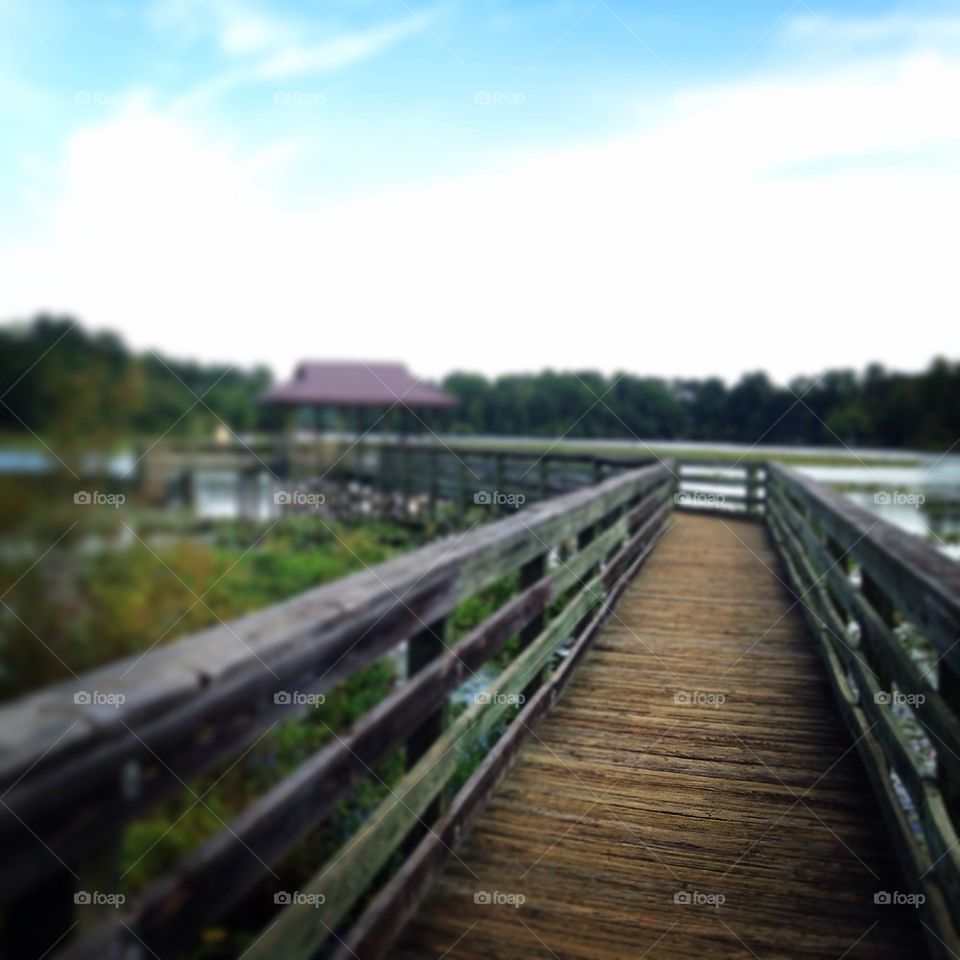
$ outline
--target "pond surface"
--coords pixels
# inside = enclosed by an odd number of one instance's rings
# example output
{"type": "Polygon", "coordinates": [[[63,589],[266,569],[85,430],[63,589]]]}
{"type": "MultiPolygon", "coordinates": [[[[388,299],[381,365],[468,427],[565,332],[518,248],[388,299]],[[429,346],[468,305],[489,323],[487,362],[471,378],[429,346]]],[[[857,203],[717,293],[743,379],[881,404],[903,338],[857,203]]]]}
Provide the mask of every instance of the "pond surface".
{"type": "Polygon", "coordinates": [[[950,455],[942,458],[926,458],[922,465],[914,468],[858,465],[846,466],[806,466],[798,469],[809,476],[836,487],[861,506],[887,521],[925,540],[943,553],[955,559],[960,559],[960,457],[950,455]]]}

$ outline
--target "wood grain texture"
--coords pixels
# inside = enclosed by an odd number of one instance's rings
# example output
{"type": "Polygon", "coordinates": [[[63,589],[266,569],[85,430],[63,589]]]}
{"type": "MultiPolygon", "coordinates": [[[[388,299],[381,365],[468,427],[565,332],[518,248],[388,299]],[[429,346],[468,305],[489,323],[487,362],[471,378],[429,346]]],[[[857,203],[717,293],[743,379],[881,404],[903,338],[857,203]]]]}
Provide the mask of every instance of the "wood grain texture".
{"type": "Polygon", "coordinates": [[[541,725],[391,954],[399,960],[546,958],[581,960],[740,958],[918,958],[925,952],[915,910],[873,903],[876,891],[906,891],[860,761],[834,703],[814,642],[761,524],[686,514],[679,517],[626,593],[568,689],[541,725]],[[480,892],[526,898],[521,906],[474,902],[480,892]],[[721,906],[674,902],[681,890],[694,899],[723,895],[721,906]]]}

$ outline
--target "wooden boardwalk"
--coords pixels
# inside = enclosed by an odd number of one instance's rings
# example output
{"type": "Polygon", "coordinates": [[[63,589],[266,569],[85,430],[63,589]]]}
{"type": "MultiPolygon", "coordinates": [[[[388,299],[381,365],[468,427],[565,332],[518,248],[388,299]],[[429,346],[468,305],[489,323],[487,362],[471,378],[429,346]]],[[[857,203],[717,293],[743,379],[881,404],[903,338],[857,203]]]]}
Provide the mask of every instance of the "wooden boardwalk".
{"type": "Polygon", "coordinates": [[[391,956],[405,960],[535,958],[598,960],[689,958],[872,958],[921,956],[923,948],[915,910],[873,903],[875,892],[905,890],[881,817],[849,735],[836,707],[816,648],[763,525],[734,519],[680,515],[625,594],[564,696],[545,718],[459,851],[449,862],[391,956]]]}

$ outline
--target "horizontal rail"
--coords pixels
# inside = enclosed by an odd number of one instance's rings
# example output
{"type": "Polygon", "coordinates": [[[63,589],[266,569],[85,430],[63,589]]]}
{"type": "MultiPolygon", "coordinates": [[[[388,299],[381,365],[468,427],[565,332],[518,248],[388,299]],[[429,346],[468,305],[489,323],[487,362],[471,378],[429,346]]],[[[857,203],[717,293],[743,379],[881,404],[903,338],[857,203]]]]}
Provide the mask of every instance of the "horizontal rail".
{"type": "Polygon", "coordinates": [[[677,509],[700,512],[729,513],[751,516],[762,516],[766,507],[766,463],[753,461],[693,461],[681,461],[678,465],[678,489],[675,496],[677,509]],[[743,492],[729,492],[725,488],[739,489],[743,492]]]}
{"type": "MultiPolygon", "coordinates": [[[[5,856],[0,868],[0,900],[16,901],[60,875],[63,864],[80,866],[154,803],[220,762],[242,753],[283,716],[295,716],[304,709],[275,695],[278,691],[321,694],[452,613],[459,604],[505,576],[537,567],[541,573],[453,646],[443,649],[386,699],[268,791],[168,875],[160,877],[121,914],[70,949],[69,956],[119,957],[142,942],[159,956],[175,956],[205,927],[235,904],[329,814],[335,803],[377,763],[423,727],[458,687],[514,637],[536,631],[498,680],[497,690],[521,695],[547,670],[560,647],[581,632],[578,625],[601,610],[618,583],[659,534],[673,503],[674,478],[669,466],[660,464],[614,475],[596,485],[549,500],[265,610],[34,694],[0,710],[0,791],[6,791],[0,824],[5,856]],[[563,562],[547,564],[558,549],[575,541],[578,549],[563,562]],[[99,695],[91,703],[75,695],[91,690],[99,695]]],[[[457,758],[505,715],[506,705],[498,700],[472,706],[432,743],[387,800],[388,809],[352,842],[356,851],[343,856],[321,914],[339,923],[372,882],[390,854],[437,800],[456,769],[457,758]]]]}
{"type": "Polygon", "coordinates": [[[944,959],[960,952],[960,837],[957,830],[960,790],[960,683],[957,643],[960,638],[960,567],[919,540],[880,519],[833,490],[791,469],[771,464],[769,471],[767,520],[813,632],[818,639],[840,707],[862,757],[912,891],[924,897],[922,908],[931,955],[944,959]]]}

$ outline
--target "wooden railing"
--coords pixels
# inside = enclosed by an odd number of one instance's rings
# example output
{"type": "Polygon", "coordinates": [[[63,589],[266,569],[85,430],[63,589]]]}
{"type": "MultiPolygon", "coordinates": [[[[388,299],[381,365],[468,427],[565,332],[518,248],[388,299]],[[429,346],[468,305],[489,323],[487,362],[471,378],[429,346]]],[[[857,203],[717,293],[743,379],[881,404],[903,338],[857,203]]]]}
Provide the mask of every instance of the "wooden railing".
{"type": "Polygon", "coordinates": [[[830,680],[894,840],[910,891],[900,892],[922,899],[921,914],[932,956],[945,958],[960,956],[960,842],[957,831],[960,810],[960,567],[917,539],[883,521],[835,491],[783,466],[769,465],[767,518],[794,588],[826,660],[830,680]]]}
{"type": "Polygon", "coordinates": [[[391,514],[399,516],[409,513],[412,498],[422,498],[421,516],[436,518],[440,508],[447,507],[449,515],[460,523],[474,506],[489,506],[495,514],[508,513],[516,502],[531,503],[597,483],[613,475],[659,462],[654,457],[608,456],[589,453],[570,453],[551,450],[531,451],[410,440],[406,442],[382,441],[350,447],[343,460],[344,474],[351,479],[365,481],[389,501],[391,514]]]}
{"type": "Polygon", "coordinates": [[[766,508],[766,463],[756,461],[683,460],[677,464],[678,477],[677,510],[739,514],[751,516],[762,516],[766,508]]]}
{"type": "MultiPolygon", "coordinates": [[[[512,512],[518,503],[528,504],[593,484],[616,474],[661,462],[652,456],[612,455],[555,450],[545,443],[542,449],[518,449],[439,441],[434,437],[399,440],[374,435],[309,441],[244,444],[180,443],[163,444],[145,453],[139,465],[141,489],[154,499],[171,498],[189,503],[195,499],[195,474],[203,469],[234,473],[239,514],[254,516],[260,478],[268,479],[277,488],[293,488],[302,493],[323,491],[339,514],[372,513],[415,522],[445,518],[449,529],[465,523],[474,506],[488,507],[484,517],[512,512]]],[[[284,508],[296,513],[296,502],[284,508]]]]}
{"type": "Polygon", "coordinates": [[[387,755],[405,745],[407,771],[330,860],[270,920],[245,957],[308,958],[335,933],[334,957],[379,957],[412,911],[450,848],[455,848],[529,732],[564,686],[628,580],[660,537],[672,506],[675,481],[671,466],[659,464],[611,476],[595,485],[541,503],[262,611],[24,698],[0,710],[0,893],[6,956],[37,956],[62,934],[54,955],[81,958],[177,957],[276,868],[387,755]],[[117,891],[116,843],[126,826],[166,797],[189,791],[199,775],[240,758],[281,719],[310,711],[309,701],[383,657],[408,640],[409,674],[388,696],[252,803],[244,812],[118,909],[73,904],[76,891],[117,891]],[[467,599],[512,576],[513,596],[462,637],[450,638],[449,620],[467,599]],[[482,696],[450,720],[450,695],[507,647],[516,652],[482,696]],[[461,760],[504,727],[480,764],[451,799],[449,786],[461,760]]]}

